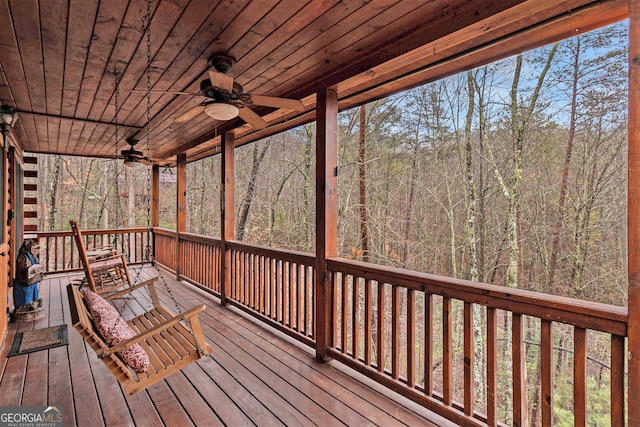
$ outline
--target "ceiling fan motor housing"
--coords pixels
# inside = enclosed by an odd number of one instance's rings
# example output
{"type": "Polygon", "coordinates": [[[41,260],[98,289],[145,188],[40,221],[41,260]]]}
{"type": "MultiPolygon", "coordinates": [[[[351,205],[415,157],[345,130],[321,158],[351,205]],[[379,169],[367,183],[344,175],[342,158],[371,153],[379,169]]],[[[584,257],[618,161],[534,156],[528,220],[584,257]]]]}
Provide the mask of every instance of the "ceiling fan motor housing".
{"type": "Polygon", "coordinates": [[[229,103],[238,107],[238,108],[242,108],[249,99],[249,95],[244,95],[242,86],[236,82],[233,83],[233,91],[229,93],[213,86],[210,79],[203,79],[200,84],[200,89],[202,94],[216,102],[220,102],[229,103]]]}

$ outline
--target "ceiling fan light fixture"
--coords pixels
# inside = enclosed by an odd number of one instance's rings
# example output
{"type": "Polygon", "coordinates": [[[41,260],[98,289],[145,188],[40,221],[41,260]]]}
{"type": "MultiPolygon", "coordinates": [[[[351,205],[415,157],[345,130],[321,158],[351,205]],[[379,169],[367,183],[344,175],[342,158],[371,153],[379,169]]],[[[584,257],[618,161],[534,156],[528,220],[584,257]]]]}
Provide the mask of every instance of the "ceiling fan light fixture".
{"type": "Polygon", "coordinates": [[[205,113],[211,117],[216,120],[223,121],[231,120],[239,115],[239,109],[233,105],[225,103],[212,103],[205,106],[205,113]]]}
{"type": "Polygon", "coordinates": [[[123,163],[126,167],[130,168],[134,168],[138,166],[140,164],[138,159],[134,157],[126,157],[123,163]]]}

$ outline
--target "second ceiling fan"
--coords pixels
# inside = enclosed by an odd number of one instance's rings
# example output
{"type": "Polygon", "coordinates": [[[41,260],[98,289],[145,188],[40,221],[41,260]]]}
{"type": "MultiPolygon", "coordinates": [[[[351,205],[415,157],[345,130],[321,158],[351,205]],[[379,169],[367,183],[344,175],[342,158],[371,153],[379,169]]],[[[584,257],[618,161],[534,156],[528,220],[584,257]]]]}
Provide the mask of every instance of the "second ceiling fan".
{"type": "Polygon", "coordinates": [[[203,112],[215,119],[221,121],[230,120],[238,116],[255,128],[260,129],[267,126],[266,121],[248,107],[252,105],[286,109],[294,111],[304,111],[305,107],[301,101],[292,99],[250,94],[245,94],[241,85],[240,86],[229,73],[236,61],[231,57],[223,54],[214,54],[208,61],[209,69],[208,74],[210,78],[200,81],[200,93],[196,93],[172,91],[162,91],[162,93],[196,95],[208,98],[195,107],[178,117],[174,122],[181,123],[188,122],[203,112]]]}

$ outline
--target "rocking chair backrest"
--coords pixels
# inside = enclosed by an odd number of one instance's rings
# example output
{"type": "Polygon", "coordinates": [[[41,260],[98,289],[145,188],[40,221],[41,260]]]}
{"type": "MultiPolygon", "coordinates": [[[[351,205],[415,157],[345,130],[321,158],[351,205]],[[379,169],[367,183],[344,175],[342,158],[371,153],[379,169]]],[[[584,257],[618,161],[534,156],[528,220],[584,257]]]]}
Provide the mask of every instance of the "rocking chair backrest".
{"type": "Polygon", "coordinates": [[[88,285],[93,292],[100,294],[116,291],[123,288],[132,286],[132,284],[124,255],[114,255],[96,260],[90,259],[87,252],[81,230],[75,220],[70,220],[70,223],[75,243],[79,253],[79,257],[83,268],[88,285]]]}

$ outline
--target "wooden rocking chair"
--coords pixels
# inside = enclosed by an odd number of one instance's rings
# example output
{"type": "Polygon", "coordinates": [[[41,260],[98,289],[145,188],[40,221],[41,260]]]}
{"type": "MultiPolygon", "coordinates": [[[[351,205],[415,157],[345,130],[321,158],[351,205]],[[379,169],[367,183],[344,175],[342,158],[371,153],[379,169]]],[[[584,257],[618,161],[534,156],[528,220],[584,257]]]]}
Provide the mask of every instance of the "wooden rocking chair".
{"type": "MultiPolygon", "coordinates": [[[[87,284],[92,291],[103,296],[132,286],[132,282],[127,265],[126,259],[124,255],[115,253],[109,249],[100,251],[97,257],[90,257],[85,246],[81,230],[75,220],[70,220],[70,223],[75,243],[79,253],[80,261],[83,267],[87,284]]],[[[150,283],[158,279],[156,277],[143,282],[142,284],[150,283]]]]}
{"type": "Polygon", "coordinates": [[[205,356],[211,352],[211,347],[205,341],[197,314],[206,309],[204,304],[178,315],[174,315],[160,304],[153,283],[146,282],[136,285],[128,289],[106,296],[105,300],[110,300],[146,286],[153,302],[154,308],[126,322],[137,335],[121,343],[110,347],[105,342],[94,325],[91,314],[84,297],[78,286],[70,283],[67,288],[73,325],[89,345],[98,355],[123,387],[129,397],[143,390],[205,356]],[[149,356],[149,367],[145,373],[137,373],[126,364],[117,352],[139,343],[149,356]]]}

